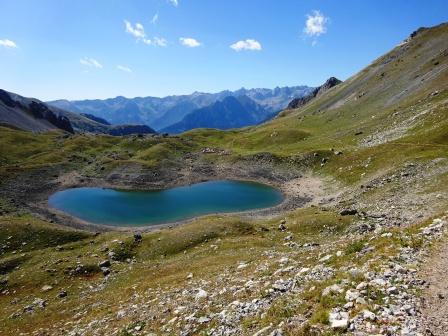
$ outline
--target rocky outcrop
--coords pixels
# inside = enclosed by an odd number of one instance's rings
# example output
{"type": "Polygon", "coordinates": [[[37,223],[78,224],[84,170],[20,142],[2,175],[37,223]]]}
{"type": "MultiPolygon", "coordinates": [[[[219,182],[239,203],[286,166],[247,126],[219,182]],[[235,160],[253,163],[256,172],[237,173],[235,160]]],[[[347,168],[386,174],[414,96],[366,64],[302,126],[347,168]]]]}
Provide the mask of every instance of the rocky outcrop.
{"type": "Polygon", "coordinates": [[[48,131],[54,129],[60,129],[70,133],[85,133],[106,134],[116,136],[120,136],[136,134],[151,134],[156,132],[152,128],[146,125],[111,125],[105,120],[89,114],[79,114],[66,111],[49,105],[33,98],[26,98],[16,94],[8,92],[4,90],[0,90],[0,125],[38,133],[48,131]]]}
{"type": "Polygon", "coordinates": [[[149,134],[156,133],[152,128],[146,125],[121,125],[117,126],[114,126],[109,129],[108,134],[110,135],[117,136],[121,136],[135,134],[149,134]]]}
{"type": "Polygon", "coordinates": [[[29,99],[8,92],[4,90],[0,90],[0,124],[12,127],[35,132],[41,132],[56,128],[61,129],[70,133],[74,133],[74,131],[69,118],[59,113],[54,112],[45,104],[35,99],[29,99]]]}
{"type": "Polygon", "coordinates": [[[53,125],[61,129],[70,133],[75,133],[69,119],[65,116],[57,115],[48,108],[45,104],[34,101],[33,100],[28,107],[33,116],[38,119],[45,119],[53,125]]]}
{"type": "Polygon", "coordinates": [[[316,88],[309,94],[303,97],[294,99],[289,103],[287,108],[290,109],[296,109],[302,106],[303,106],[315,98],[319,96],[333,87],[341,83],[342,81],[334,77],[330,77],[324,84],[316,88]]]}
{"type": "Polygon", "coordinates": [[[0,89],[0,101],[8,107],[14,108],[16,105],[15,101],[14,101],[6,91],[0,89]]]}
{"type": "Polygon", "coordinates": [[[104,125],[111,125],[108,121],[103,118],[95,116],[91,114],[85,113],[81,113],[79,114],[89,119],[104,125]]]}

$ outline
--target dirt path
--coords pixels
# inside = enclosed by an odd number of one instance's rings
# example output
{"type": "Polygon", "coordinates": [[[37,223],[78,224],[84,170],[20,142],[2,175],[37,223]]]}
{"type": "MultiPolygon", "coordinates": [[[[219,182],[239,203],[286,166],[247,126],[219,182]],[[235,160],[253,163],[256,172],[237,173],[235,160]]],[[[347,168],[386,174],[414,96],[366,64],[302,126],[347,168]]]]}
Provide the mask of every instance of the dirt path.
{"type": "Polygon", "coordinates": [[[431,257],[426,262],[422,274],[423,279],[427,282],[428,286],[424,291],[422,297],[422,320],[421,331],[426,335],[443,336],[448,335],[448,250],[447,237],[445,237],[440,244],[431,257]]]}

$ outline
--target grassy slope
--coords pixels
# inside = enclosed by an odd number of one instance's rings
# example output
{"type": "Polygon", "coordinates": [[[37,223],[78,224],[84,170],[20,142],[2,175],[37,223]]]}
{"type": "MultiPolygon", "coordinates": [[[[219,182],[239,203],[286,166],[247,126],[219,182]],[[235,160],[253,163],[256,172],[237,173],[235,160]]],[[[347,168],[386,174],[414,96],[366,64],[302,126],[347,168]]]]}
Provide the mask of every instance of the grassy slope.
{"type": "MultiPolygon", "coordinates": [[[[421,32],[415,39],[380,58],[356,75],[301,109],[286,111],[269,123],[255,127],[225,132],[213,130],[195,130],[176,138],[145,138],[97,136],[65,136],[58,132],[37,135],[0,127],[0,176],[12,177],[28,170],[51,165],[66,166],[88,175],[100,174],[99,166],[109,168],[135,163],[148,167],[158,167],[180,162],[182,154],[198,150],[203,147],[217,147],[229,150],[231,155],[223,157],[209,155],[207,160],[225,163],[260,152],[269,152],[285,160],[318,152],[321,156],[308,167],[316,173],[336,178],[344,185],[363,183],[384,172],[393,171],[407,162],[428,162],[436,158],[447,157],[448,147],[448,90],[448,60],[446,54],[448,46],[448,25],[421,32]],[[375,143],[375,139],[400,133],[399,138],[375,143]],[[321,168],[320,157],[329,157],[329,162],[321,168]],[[341,151],[344,155],[334,155],[330,148],[341,151]],[[93,166],[87,163],[94,159],[100,164],[93,166]],[[439,95],[430,95],[437,90],[439,95]],[[365,143],[370,136],[373,140],[365,143]]],[[[232,217],[207,217],[176,229],[146,234],[141,244],[133,244],[131,235],[122,233],[107,233],[96,237],[63,228],[26,215],[6,215],[0,218],[0,245],[4,246],[0,258],[0,266],[9,281],[4,288],[10,294],[0,296],[2,330],[7,334],[30,331],[61,321],[70,320],[75,313],[87,309],[91,319],[115,314],[117,302],[127,302],[133,293],[144,293],[151,288],[182,288],[187,273],[193,272],[197,278],[212,279],[225,269],[233,270],[239,261],[263,260],[265,252],[274,249],[279,252],[287,250],[283,245],[283,236],[275,230],[279,219],[247,221],[232,217]],[[104,291],[89,291],[89,286],[100,287],[102,276],[96,266],[105,256],[105,246],[127,257],[136,257],[136,264],[118,263],[113,265],[115,275],[104,291]],[[47,309],[12,320],[9,316],[31,302],[34,297],[48,299],[47,309]],[[70,275],[67,270],[81,264],[87,267],[89,274],[70,275]],[[63,289],[69,292],[67,299],[61,300],[55,298],[57,292],[63,289]],[[55,289],[44,293],[39,288],[50,283],[55,289]],[[103,303],[92,308],[85,308],[96,302],[103,303]],[[64,245],[63,251],[55,249],[55,245],[64,245]],[[123,246],[113,241],[124,240],[123,246]],[[17,302],[11,305],[12,294],[17,302]],[[219,244],[219,251],[212,248],[219,244]]],[[[352,219],[339,217],[335,212],[309,208],[287,214],[290,228],[299,243],[318,242],[333,244],[347,252],[347,258],[334,263],[363,263],[355,257],[359,245],[339,241],[339,235],[352,219]]],[[[285,311],[286,304],[278,302],[261,322],[247,321],[248,329],[281,321],[283,317],[304,310],[314,311],[313,322],[325,322],[325,313],[332,303],[316,300],[318,294],[311,292],[308,303],[285,311]]],[[[297,261],[305,266],[318,256],[318,251],[297,256],[297,261]]],[[[391,251],[384,248],[392,242],[379,238],[377,250],[387,256],[391,251]]],[[[446,192],[446,183],[434,183],[431,190],[446,192]]],[[[136,321],[126,320],[113,322],[119,329],[136,321]]],[[[0,198],[0,204],[5,211],[14,206],[0,198]]],[[[149,328],[156,330],[163,322],[157,321],[149,328]]],[[[447,175],[442,175],[439,180],[447,182],[447,175]]]]}

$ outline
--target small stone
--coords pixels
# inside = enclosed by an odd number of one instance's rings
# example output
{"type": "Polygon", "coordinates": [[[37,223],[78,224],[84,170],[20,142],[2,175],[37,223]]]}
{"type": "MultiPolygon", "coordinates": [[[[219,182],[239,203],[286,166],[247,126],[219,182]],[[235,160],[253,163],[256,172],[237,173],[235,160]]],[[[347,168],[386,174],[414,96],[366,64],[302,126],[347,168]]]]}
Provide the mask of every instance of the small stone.
{"type": "Polygon", "coordinates": [[[272,285],[272,289],[276,291],[282,292],[286,292],[287,291],[287,287],[284,284],[280,283],[276,283],[272,285]]]}
{"type": "Polygon", "coordinates": [[[349,314],[346,312],[333,312],[329,314],[329,320],[330,326],[334,329],[340,329],[344,330],[347,329],[349,320],[349,314]]]}
{"type": "Polygon", "coordinates": [[[53,289],[53,287],[49,285],[44,285],[41,289],[42,292],[47,292],[53,289]]]}
{"type": "Polygon", "coordinates": [[[202,289],[198,289],[197,292],[196,296],[195,294],[195,299],[198,300],[203,299],[208,297],[208,293],[204,290],[202,289]]]}
{"type": "Polygon", "coordinates": [[[364,310],[363,313],[363,317],[365,320],[369,320],[372,321],[376,320],[376,315],[372,312],[368,310],[364,310]]]}
{"type": "Polygon", "coordinates": [[[62,291],[58,293],[57,297],[59,298],[63,298],[67,296],[67,292],[64,290],[62,290],[62,291]]]}
{"type": "Polygon", "coordinates": [[[291,235],[289,235],[283,239],[286,241],[291,241],[293,238],[293,236],[291,235]]]}
{"type": "Polygon", "coordinates": [[[360,296],[360,297],[357,298],[355,302],[357,303],[355,304],[364,305],[367,303],[365,299],[364,298],[360,296]]]}
{"type": "Polygon", "coordinates": [[[103,261],[102,261],[97,265],[101,268],[106,267],[110,267],[111,265],[110,261],[109,260],[105,260],[103,261]]]}
{"type": "Polygon", "coordinates": [[[243,263],[241,265],[240,263],[237,267],[238,270],[246,268],[248,265],[249,264],[243,263]]]}
{"type": "Polygon", "coordinates": [[[352,302],[347,302],[343,307],[345,308],[343,309],[349,310],[353,308],[354,307],[354,303],[352,302]]]}
{"type": "Polygon", "coordinates": [[[362,282],[360,283],[356,286],[356,290],[360,290],[359,291],[366,289],[368,286],[368,284],[366,282],[362,282]]]}
{"type": "Polygon", "coordinates": [[[326,296],[330,294],[335,294],[342,293],[343,291],[342,287],[336,284],[333,284],[333,285],[326,287],[322,292],[322,296],[326,296]]]}
{"type": "Polygon", "coordinates": [[[370,281],[370,284],[376,287],[384,287],[386,286],[386,282],[385,280],[380,278],[377,278],[370,281]]]}
{"type": "Polygon", "coordinates": [[[266,334],[266,332],[268,332],[272,327],[272,325],[268,325],[270,326],[267,326],[261,329],[252,335],[255,336],[260,336],[266,334]]]}
{"type": "Polygon", "coordinates": [[[399,292],[397,288],[398,287],[393,286],[393,287],[386,288],[388,289],[386,290],[389,295],[393,294],[394,295],[398,294],[399,292]]]}
{"type": "Polygon", "coordinates": [[[319,262],[325,262],[329,260],[334,256],[331,255],[327,255],[325,256],[320,259],[319,258],[319,262]]]}
{"type": "Polygon", "coordinates": [[[102,267],[101,269],[104,276],[108,276],[111,272],[109,268],[106,267],[102,267]]]}
{"type": "Polygon", "coordinates": [[[208,323],[210,320],[211,319],[205,316],[203,316],[198,319],[198,323],[202,324],[204,323],[208,323]]]}
{"type": "Polygon", "coordinates": [[[309,272],[310,270],[310,268],[304,267],[300,269],[298,273],[298,275],[302,275],[309,272]]]}
{"type": "Polygon", "coordinates": [[[360,295],[359,291],[351,289],[346,292],[345,299],[347,301],[355,301],[360,295]]]}
{"type": "Polygon", "coordinates": [[[359,212],[355,209],[342,209],[344,210],[340,211],[340,215],[343,216],[351,215],[355,215],[359,212]]]}
{"type": "Polygon", "coordinates": [[[47,301],[40,298],[37,298],[33,301],[32,306],[36,306],[43,309],[44,308],[46,307],[47,301]]]}

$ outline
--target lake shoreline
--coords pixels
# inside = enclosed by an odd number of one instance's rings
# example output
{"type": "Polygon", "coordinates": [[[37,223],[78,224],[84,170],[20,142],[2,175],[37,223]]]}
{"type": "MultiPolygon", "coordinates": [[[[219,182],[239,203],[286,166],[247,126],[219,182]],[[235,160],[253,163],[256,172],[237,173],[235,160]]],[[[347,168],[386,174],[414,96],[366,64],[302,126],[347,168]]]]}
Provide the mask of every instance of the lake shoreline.
{"type": "Polygon", "coordinates": [[[56,178],[44,184],[42,182],[42,175],[48,176],[53,173],[48,171],[43,172],[35,171],[33,175],[39,173],[40,179],[33,176],[28,177],[29,184],[22,186],[33,191],[27,192],[23,200],[23,209],[40,218],[60,225],[82,230],[94,232],[117,231],[134,231],[145,232],[171,228],[192,222],[200,218],[218,216],[239,216],[247,220],[263,218],[272,218],[280,215],[287,211],[311,205],[317,205],[324,195],[322,179],[308,173],[304,174],[276,169],[254,174],[248,169],[221,167],[213,166],[214,170],[203,173],[189,172],[180,174],[172,171],[165,172],[165,176],[160,177],[153,173],[155,178],[145,180],[147,172],[140,170],[136,171],[136,167],[127,167],[126,173],[110,174],[104,177],[89,177],[79,174],[76,170],[62,171],[56,178]],[[218,180],[230,180],[260,183],[279,189],[283,195],[283,202],[273,207],[245,211],[209,214],[179,221],[147,226],[115,226],[91,223],[72,216],[49,206],[48,198],[56,192],[71,188],[86,187],[95,187],[128,190],[157,190],[189,185],[204,182],[218,180]],[[132,181],[125,177],[132,172],[132,181]]]}
{"type": "Polygon", "coordinates": [[[56,209],[76,218],[95,224],[116,227],[151,227],[155,225],[171,224],[209,215],[248,213],[275,207],[282,203],[285,197],[284,193],[278,188],[256,182],[226,180],[210,181],[158,190],[137,190],[114,189],[99,187],[82,187],[65,189],[51,195],[48,202],[50,208],[56,209]]]}
{"type": "MultiPolygon", "coordinates": [[[[240,216],[245,219],[272,218],[280,215],[285,211],[291,210],[315,203],[317,194],[303,193],[304,190],[299,190],[301,185],[320,185],[320,180],[314,177],[308,176],[304,176],[282,184],[261,182],[256,180],[240,179],[228,178],[228,180],[244,182],[252,182],[267,185],[276,188],[281,192],[283,197],[282,202],[274,206],[265,208],[251,210],[230,212],[218,212],[196,216],[183,220],[164,223],[133,226],[127,226],[100,224],[87,221],[71,215],[65,212],[47,205],[48,211],[53,214],[62,219],[72,227],[87,227],[111,231],[129,231],[148,232],[163,229],[169,229],[209,217],[220,216],[240,216]]],[[[96,180],[92,183],[71,186],[70,188],[91,187],[125,190],[137,190],[141,191],[162,190],[158,188],[144,188],[136,189],[125,186],[116,186],[96,180]]],[[[197,182],[219,181],[224,179],[219,178],[210,180],[197,182]]],[[[178,187],[190,185],[191,184],[177,184],[178,187]]],[[[310,188],[305,190],[311,192],[310,188]]],[[[61,189],[60,191],[67,189],[61,189]]]]}

